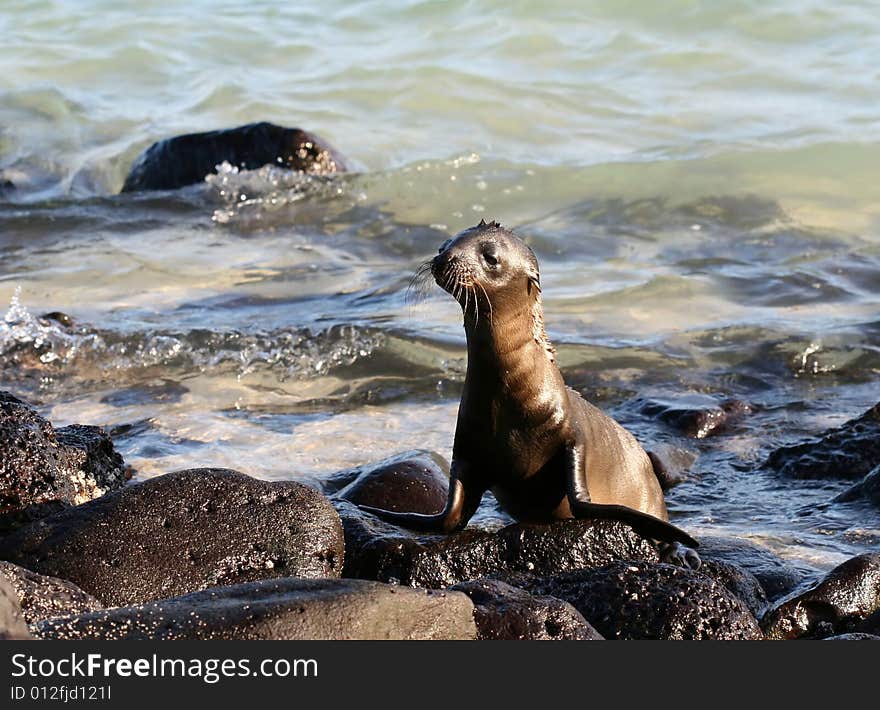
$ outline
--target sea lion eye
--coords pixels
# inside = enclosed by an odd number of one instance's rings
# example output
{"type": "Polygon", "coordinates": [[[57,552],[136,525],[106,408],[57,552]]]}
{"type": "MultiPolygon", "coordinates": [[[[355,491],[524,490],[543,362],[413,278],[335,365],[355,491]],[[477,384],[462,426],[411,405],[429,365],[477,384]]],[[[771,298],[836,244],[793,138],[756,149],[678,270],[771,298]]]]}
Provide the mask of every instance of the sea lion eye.
{"type": "Polygon", "coordinates": [[[495,253],[490,251],[484,251],[482,254],[483,258],[487,264],[491,267],[495,267],[498,265],[499,261],[495,253]]]}

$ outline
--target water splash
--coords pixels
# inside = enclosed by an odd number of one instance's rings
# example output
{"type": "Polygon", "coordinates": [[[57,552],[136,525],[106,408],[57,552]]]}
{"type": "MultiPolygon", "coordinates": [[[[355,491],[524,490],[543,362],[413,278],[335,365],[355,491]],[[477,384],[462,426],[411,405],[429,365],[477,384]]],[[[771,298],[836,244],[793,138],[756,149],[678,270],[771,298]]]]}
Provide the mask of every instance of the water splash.
{"type": "Polygon", "coordinates": [[[218,197],[224,202],[224,206],[215,210],[212,217],[213,221],[220,224],[226,224],[243,219],[260,219],[263,215],[281,210],[308,197],[320,197],[327,198],[345,195],[346,191],[345,183],[331,177],[314,175],[293,171],[272,165],[267,165],[255,170],[243,170],[225,161],[216,167],[217,173],[206,176],[206,183],[214,189],[218,197]]]}
{"type": "Polygon", "coordinates": [[[240,379],[258,372],[270,372],[280,381],[322,376],[337,368],[353,365],[357,360],[370,356],[385,340],[380,332],[351,325],[336,325],[316,332],[308,328],[249,332],[230,330],[221,332],[198,329],[184,332],[144,331],[129,333],[92,329],[86,326],[68,327],[47,318],[35,317],[21,302],[20,290],[16,289],[0,328],[0,370],[20,368],[58,373],[76,369],[73,374],[85,376],[109,376],[160,366],[185,371],[234,373],[240,379]]]}

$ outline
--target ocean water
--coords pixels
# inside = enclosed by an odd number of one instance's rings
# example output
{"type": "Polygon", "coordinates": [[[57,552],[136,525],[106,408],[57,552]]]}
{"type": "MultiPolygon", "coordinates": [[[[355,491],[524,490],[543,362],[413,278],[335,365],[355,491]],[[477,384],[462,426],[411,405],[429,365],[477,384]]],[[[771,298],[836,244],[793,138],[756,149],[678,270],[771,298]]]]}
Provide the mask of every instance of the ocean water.
{"type": "Polygon", "coordinates": [[[0,171],[16,188],[0,190],[0,386],[29,399],[55,422],[105,425],[140,478],[196,466],[229,466],[257,476],[315,481],[331,472],[417,447],[449,455],[466,359],[459,307],[438,289],[423,303],[406,299],[410,276],[449,235],[486,217],[512,228],[532,245],[541,262],[547,326],[568,382],[631,428],[646,445],[690,452],[692,477],[667,495],[673,520],[696,534],[738,535],[760,542],[797,562],[823,569],[880,544],[880,513],[863,503],[830,504],[848,482],[783,480],[760,468],[769,451],[842,423],[880,401],[880,6],[872,2],[561,2],[140,2],[4,0],[0,5],[0,171]],[[268,169],[240,173],[226,165],[203,184],[172,193],[117,194],[133,158],[157,138],[260,120],[306,128],[328,140],[356,166],[352,173],[321,181],[268,169]],[[717,436],[692,440],[644,413],[645,399],[679,401],[746,400],[756,411],[717,436]],[[60,310],[75,319],[71,328],[38,316],[60,310]]]}

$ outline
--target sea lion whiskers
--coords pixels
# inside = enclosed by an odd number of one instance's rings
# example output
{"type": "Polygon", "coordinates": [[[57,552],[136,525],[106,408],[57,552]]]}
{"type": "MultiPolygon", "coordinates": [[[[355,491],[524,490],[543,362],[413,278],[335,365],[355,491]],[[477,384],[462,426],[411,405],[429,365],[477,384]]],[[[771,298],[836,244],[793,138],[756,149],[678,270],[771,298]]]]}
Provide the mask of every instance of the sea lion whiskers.
{"type": "Polygon", "coordinates": [[[418,268],[410,279],[406,290],[405,299],[406,303],[416,305],[423,300],[426,299],[429,294],[434,282],[431,271],[431,260],[429,259],[419,264],[418,268]]]}

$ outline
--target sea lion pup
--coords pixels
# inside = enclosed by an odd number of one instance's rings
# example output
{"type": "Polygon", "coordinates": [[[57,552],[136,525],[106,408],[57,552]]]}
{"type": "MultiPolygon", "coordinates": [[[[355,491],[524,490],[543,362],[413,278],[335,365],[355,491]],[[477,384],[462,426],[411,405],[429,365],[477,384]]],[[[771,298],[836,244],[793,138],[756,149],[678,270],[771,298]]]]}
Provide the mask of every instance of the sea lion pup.
{"type": "Polygon", "coordinates": [[[365,510],[385,520],[418,530],[451,532],[463,528],[475,512],[485,491],[491,489],[502,508],[519,521],[540,522],[571,518],[607,518],[626,522],[641,535],[664,542],[664,559],[696,567],[700,560],[690,548],[698,545],[688,534],[669,523],[664,498],[651,458],[628,431],[565,385],[544,327],[539,268],[535,255],[523,241],[497,223],[483,221],[444,243],[430,263],[430,275],[462,306],[467,342],[467,370],[455,432],[448,501],[440,514],[403,513],[363,506],[365,510]]]}

